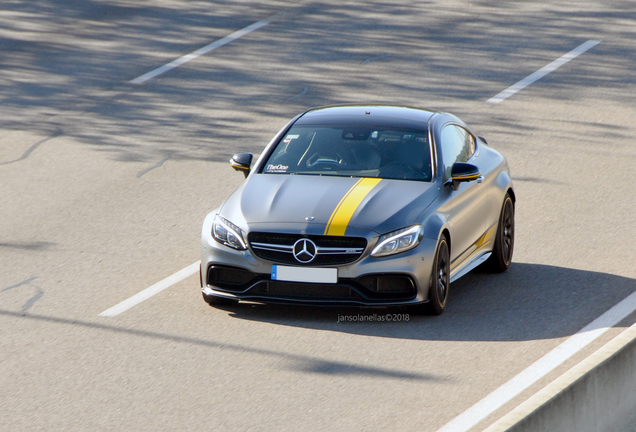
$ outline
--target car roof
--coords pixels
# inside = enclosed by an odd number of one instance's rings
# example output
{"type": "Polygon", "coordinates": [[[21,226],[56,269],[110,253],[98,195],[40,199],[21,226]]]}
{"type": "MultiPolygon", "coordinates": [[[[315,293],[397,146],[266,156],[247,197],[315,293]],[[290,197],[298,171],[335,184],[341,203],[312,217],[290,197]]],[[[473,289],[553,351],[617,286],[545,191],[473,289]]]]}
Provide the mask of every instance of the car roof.
{"type": "Polygon", "coordinates": [[[428,123],[430,119],[435,113],[434,111],[402,106],[380,105],[339,105],[314,108],[308,111],[299,118],[295,123],[299,125],[381,125],[387,127],[391,127],[417,129],[427,129],[428,123]]]}

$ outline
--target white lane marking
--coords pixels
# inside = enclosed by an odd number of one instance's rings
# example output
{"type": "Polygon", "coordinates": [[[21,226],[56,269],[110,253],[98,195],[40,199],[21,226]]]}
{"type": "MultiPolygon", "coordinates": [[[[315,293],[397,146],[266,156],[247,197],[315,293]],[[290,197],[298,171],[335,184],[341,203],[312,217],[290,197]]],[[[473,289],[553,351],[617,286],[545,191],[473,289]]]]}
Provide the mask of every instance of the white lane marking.
{"type": "Polygon", "coordinates": [[[589,344],[636,310],[636,292],[634,292],[548,353],[517,375],[441,428],[437,432],[466,432],[532,385],[589,344]]]}
{"type": "Polygon", "coordinates": [[[108,317],[112,317],[116,316],[153,296],[179,282],[196,273],[199,269],[200,261],[198,261],[185,268],[142,291],[114,306],[100,313],[99,316],[108,317]]]}
{"type": "Polygon", "coordinates": [[[485,102],[496,104],[501,102],[550,73],[554,71],[571,60],[600,43],[602,41],[596,40],[589,40],[576,48],[552,62],[530,75],[491,98],[485,102]]]}
{"type": "Polygon", "coordinates": [[[208,53],[256,30],[269,24],[271,21],[259,21],[218,40],[179,58],[167,64],[153,70],[134,79],[128,82],[134,84],[141,84],[166,72],[182,65],[200,56],[208,53]]]}

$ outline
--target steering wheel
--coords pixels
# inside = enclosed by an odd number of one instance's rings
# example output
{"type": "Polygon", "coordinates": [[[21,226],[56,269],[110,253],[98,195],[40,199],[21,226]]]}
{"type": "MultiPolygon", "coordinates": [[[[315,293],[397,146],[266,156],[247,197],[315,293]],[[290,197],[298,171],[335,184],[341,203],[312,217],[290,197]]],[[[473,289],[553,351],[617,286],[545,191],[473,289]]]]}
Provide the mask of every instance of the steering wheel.
{"type": "Polygon", "coordinates": [[[328,159],[319,159],[308,166],[309,169],[317,171],[337,171],[344,164],[340,164],[336,161],[328,159]]]}
{"type": "Polygon", "coordinates": [[[313,169],[323,169],[328,170],[346,165],[346,161],[345,163],[344,160],[339,161],[335,159],[327,158],[319,158],[314,161],[309,160],[307,163],[307,167],[313,169]]]}

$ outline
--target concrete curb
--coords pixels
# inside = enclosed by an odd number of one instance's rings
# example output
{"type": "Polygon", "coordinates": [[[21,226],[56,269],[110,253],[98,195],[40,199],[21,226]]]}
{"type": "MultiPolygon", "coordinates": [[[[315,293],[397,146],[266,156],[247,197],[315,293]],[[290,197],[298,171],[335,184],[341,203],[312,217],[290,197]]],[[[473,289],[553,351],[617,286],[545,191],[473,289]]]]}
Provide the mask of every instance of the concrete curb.
{"type": "Polygon", "coordinates": [[[568,371],[489,427],[483,432],[568,431],[586,432],[617,431],[636,431],[636,323],[609,342],[589,357],[568,371]]]}

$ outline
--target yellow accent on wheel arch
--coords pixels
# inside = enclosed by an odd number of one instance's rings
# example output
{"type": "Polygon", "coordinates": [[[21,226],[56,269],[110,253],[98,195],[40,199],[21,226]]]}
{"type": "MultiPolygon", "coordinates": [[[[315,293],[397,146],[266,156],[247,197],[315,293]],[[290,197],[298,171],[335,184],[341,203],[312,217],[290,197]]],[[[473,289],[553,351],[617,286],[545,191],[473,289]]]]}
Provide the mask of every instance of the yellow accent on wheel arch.
{"type": "Polygon", "coordinates": [[[349,190],[340,201],[334,210],[325,229],[325,235],[344,235],[348,225],[353,215],[363,200],[382,179],[376,178],[360,178],[349,190]]]}

